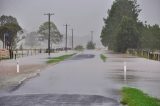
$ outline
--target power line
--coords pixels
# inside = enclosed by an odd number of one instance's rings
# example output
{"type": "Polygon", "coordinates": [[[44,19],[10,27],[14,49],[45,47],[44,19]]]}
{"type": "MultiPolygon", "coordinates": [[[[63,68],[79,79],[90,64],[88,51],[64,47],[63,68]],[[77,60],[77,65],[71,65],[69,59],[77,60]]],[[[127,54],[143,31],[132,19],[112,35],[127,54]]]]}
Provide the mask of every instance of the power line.
{"type": "Polygon", "coordinates": [[[49,29],[48,42],[48,54],[50,57],[50,19],[51,15],[55,15],[52,13],[48,13],[43,15],[48,15],[48,21],[49,29]]]}

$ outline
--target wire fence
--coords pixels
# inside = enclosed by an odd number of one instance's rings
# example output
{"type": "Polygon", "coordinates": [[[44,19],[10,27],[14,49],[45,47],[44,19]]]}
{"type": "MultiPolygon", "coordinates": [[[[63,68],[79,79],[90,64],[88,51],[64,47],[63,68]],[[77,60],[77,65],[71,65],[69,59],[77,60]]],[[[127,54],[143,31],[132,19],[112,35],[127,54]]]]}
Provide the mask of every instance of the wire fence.
{"type": "Polygon", "coordinates": [[[127,53],[130,54],[137,56],[143,57],[149,59],[160,61],[160,51],[158,50],[155,51],[151,50],[146,50],[142,49],[144,50],[138,49],[129,49],[128,48],[127,53]]]}
{"type": "MultiPolygon", "coordinates": [[[[0,49],[0,60],[5,59],[13,59],[14,57],[14,59],[23,57],[27,56],[31,56],[36,55],[43,53],[48,53],[48,49],[18,49],[14,50],[0,49]]],[[[57,48],[55,49],[51,49],[50,52],[53,53],[66,50],[71,50],[71,48],[66,48],[68,49],[64,48],[57,48]]]]}

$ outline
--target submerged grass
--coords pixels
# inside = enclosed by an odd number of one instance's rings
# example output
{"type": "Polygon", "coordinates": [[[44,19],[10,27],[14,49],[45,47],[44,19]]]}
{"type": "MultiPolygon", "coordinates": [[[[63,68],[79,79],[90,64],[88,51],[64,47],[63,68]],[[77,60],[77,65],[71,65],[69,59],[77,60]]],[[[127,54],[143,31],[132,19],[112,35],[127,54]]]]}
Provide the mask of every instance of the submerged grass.
{"type": "Polygon", "coordinates": [[[59,62],[64,61],[64,60],[69,58],[76,54],[77,53],[72,53],[74,54],[64,55],[57,57],[52,58],[47,61],[48,64],[52,63],[56,63],[59,62]]]}
{"type": "Polygon", "coordinates": [[[103,62],[106,62],[107,57],[103,54],[100,54],[100,58],[101,58],[103,62]]]}
{"type": "Polygon", "coordinates": [[[160,100],[159,100],[156,98],[150,96],[144,93],[140,90],[135,88],[125,87],[123,87],[122,92],[122,99],[121,103],[124,105],[131,106],[160,106],[160,100]]]}

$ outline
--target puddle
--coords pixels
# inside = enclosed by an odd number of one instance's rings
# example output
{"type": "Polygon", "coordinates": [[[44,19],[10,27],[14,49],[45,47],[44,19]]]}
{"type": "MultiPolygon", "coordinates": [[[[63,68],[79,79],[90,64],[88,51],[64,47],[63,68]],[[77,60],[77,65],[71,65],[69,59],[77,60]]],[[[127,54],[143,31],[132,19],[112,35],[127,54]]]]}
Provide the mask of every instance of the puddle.
{"type": "Polygon", "coordinates": [[[114,59],[108,58],[107,61],[110,62],[119,62],[123,63],[124,61],[127,62],[135,62],[135,58],[133,59],[123,59],[125,58],[121,59],[123,58],[116,59],[118,58],[114,59]]]}
{"type": "MultiPolygon", "coordinates": [[[[122,83],[124,83],[125,82],[124,77],[125,76],[121,73],[117,73],[117,74],[112,75],[114,74],[112,74],[108,76],[106,76],[107,80],[108,78],[115,82],[122,83]]],[[[126,82],[137,82],[139,79],[139,77],[134,75],[127,75],[126,78],[126,82]]]]}
{"type": "Polygon", "coordinates": [[[121,93],[120,89],[117,89],[113,88],[111,89],[107,89],[106,91],[107,95],[108,93],[114,96],[116,96],[119,95],[117,96],[121,95],[121,93]]]}
{"type": "Polygon", "coordinates": [[[71,58],[70,60],[77,60],[86,59],[90,59],[95,57],[95,55],[91,54],[81,54],[77,55],[71,58]]]}

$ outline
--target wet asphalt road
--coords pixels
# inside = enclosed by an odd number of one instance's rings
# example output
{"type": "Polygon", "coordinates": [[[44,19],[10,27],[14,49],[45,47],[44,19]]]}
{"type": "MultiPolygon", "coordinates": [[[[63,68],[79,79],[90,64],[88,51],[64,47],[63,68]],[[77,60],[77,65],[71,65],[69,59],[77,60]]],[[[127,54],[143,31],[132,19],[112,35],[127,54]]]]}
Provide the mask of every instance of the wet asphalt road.
{"type": "Polygon", "coordinates": [[[4,95],[8,95],[10,96],[0,97],[0,105],[11,106],[19,105],[20,106],[119,106],[120,94],[120,89],[124,86],[128,86],[137,87],[152,95],[153,96],[160,97],[160,62],[145,59],[141,58],[136,58],[136,57],[119,54],[114,54],[107,52],[107,59],[106,63],[101,60],[99,55],[105,51],[86,51],[77,55],[70,59],[53,66],[51,66],[41,72],[39,77],[34,78],[26,82],[17,89],[16,90],[4,95]],[[125,61],[127,65],[127,81],[123,81],[123,67],[125,61]]]}
{"type": "Polygon", "coordinates": [[[119,104],[117,103],[116,105],[116,101],[110,98],[102,97],[104,96],[94,95],[87,95],[69,94],[32,94],[28,95],[22,95],[14,96],[4,97],[1,99],[0,100],[0,106],[116,106],[119,104]]]}

